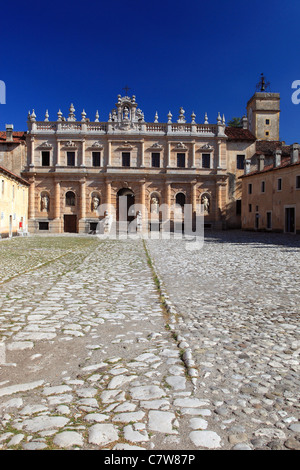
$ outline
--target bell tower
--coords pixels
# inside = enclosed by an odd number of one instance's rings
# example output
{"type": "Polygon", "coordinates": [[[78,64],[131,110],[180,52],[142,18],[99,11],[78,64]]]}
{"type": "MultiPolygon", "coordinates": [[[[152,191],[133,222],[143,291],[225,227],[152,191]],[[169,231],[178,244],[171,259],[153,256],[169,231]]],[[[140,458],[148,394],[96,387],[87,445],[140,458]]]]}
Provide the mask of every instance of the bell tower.
{"type": "Polygon", "coordinates": [[[271,84],[265,82],[265,78],[262,73],[260,81],[257,85],[257,90],[250,100],[248,101],[247,106],[248,127],[258,140],[272,140],[279,141],[279,129],[280,107],[280,94],[267,91],[270,85],[271,84]]]}

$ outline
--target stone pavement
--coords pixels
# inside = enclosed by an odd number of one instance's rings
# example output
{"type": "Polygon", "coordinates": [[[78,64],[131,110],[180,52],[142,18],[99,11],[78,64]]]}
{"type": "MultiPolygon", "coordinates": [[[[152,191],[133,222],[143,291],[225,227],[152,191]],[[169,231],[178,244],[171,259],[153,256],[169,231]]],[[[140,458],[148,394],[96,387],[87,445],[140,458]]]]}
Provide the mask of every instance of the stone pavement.
{"type": "Polygon", "coordinates": [[[300,449],[299,396],[299,272],[300,248],[296,238],[288,238],[289,245],[281,245],[285,236],[269,236],[262,234],[249,235],[232,233],[209,236],[200,252],[187,251],[185,240],[100,240],[96,237],[33,237],[0,242],[0,340],[4,346],[0,368],[0,449],[151,449],[155,450],[240,449],[300,449]]]}

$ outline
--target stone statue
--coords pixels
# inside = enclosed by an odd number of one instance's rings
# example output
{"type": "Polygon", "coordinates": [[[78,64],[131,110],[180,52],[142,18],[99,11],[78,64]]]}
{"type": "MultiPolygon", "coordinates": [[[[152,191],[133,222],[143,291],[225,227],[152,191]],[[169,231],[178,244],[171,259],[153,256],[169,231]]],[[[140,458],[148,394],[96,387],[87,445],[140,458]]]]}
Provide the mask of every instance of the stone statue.
{"type": "Polygon", "coordinates": [[[156,197],[152,197],[151,200],[151,213],[158,213],[159,211],[159,202],[157,198],[156,197]]]}
{"type": "Polygon", "coordinates": [[[48,212],[49,208],[49,196],[47,195],[43,195],[41,198],[41,210],[44,212],[48,212]]]}
{"type": "Polygon", "coordinates": [[[209,213],[210,205],[210,203],[208,197],[205,195],[204,195],[201,200],[201,202],[203,206],[204,211],[205,213],[209,213]]]}
{"type": "Polygon", "coordinates": [[[100,199],[96,196],[94,196],[92,200],[93,211],[94,210],[95,212],[98,208],[100,203],[100,199]]]}

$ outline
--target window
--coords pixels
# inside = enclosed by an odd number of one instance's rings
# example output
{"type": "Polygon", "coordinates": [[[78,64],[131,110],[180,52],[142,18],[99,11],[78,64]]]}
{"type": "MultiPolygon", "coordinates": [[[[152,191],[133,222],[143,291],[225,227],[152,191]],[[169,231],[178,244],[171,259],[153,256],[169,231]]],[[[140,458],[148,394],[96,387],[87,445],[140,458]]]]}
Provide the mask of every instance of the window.
{"type": "Polygon", "coordinates": [[[278,178],[277,181],[277,190],[280,191],[282,190],[282,178],[278,178]]]}
{"type": "Polygon", "coordinates": [[[100,152],[92,152],[92,166],[95,167],[100,167],[100,152]]]}
{"type": "Polygon", "coordinates": [[[48,231],[49,229],[49,222],[39,222],[39,230],[43,230],[48,231]]]}
{"type": "Polygon", "coordinates": [[[266,213],[267,219],[267,229],[269,229],[269,231],[272,227],[272,211],[271,213],[270,211],[266,213]]]}
{"type": "Polygon", "coordinates": [[[262,181],[261,184],[261,192],[264,193],[265,193],[265,181],[262,181]]]}
{"type": "Polygon", "coordinates": [[[185,166],[185,153],[177,153],[177,167],[182,168],[186,167],[185,166]]]}
{"type": "Polygon", "coordinates": [[[245,155],[237,155],[237,169],[239,169],[243,170],[244,168],[245,155]]]}
{"type": "Polygon", "coordinates": [[[152,167],[160,167],[160,153],[152,153],[152,167]]]}
{"type": "Polygon", "coordinates": [[[236,200],[236,215],[241,215],[241,200],[236,200]]]}
{"type": "Polygon", "coordinates": [[[1,195],[5,195],[4,194],[5,183],[3,179],[1,182],[1,195]]]}
{"type": "Polygon", "coordinates": [[[202,157],[202,168],[210,168],[210,154],[203,154],[202,157]]]}
{"type": "Polygon", "coordinates": [[[15,197],[15,187],[13,184],[12,189],[12,199],[16,198],[15,197]]]}
{"type": "Polygon", "coordinates": [[[249,213],[253,212],[252,211],[252,204],[249,204],[248,207],[249,213]]]}
{"type": "Polygon", "coordinates": [[[70,191],[69,190],[66,194],[65,199],[66,206],[75,206],[75,197],[76,197],[74,192],[70,191]]]}
{"type": "Polygon", "coordinates": [[[249,183],[248,186],[248,194],[252,194],[252,183],[249,183]]]}
{"type": "Polygon", "coordinates": [[[266,137],[269,136],[269,131],[266,131],[265,134],[266,137]]]}
{"type": "Polygon", "coordinates": [[[125,167],[130,167],[130,153],[128,152],[122,152],[122,166],[125,167]]]}
{"type": "Polygon", "coordinates": [[[75,166],[75,152],[71,151],[69,152],[67,152],[67,166],[75,166]]]}
{"type": "Polygon", "coordinates": [[[296,189],[300,189],[300,176],[296,176],[296,189]]]}
{"type": "Polygon", "coordinates": [[[48,151],[42,151],[42,166],[50,166],[50,152],[48,151]]]}
{"type": "Polygon", "coordinates": [[[270,125],[270,120],[268,119],[266,119],[266,125],[270,125]]]}

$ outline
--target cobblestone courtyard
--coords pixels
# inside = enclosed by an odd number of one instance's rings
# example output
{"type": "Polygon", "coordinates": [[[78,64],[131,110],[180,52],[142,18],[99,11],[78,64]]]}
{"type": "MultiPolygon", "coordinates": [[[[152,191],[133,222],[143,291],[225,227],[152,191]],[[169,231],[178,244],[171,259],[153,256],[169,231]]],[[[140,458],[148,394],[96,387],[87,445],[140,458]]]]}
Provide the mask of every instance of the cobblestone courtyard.
{"type": "Polygon", "coordinates": [[[202,250],[189,252],[187,240],[100,240],[96,237],[33,237],[0,241],[0,410],[0,449],[151,449],[155,450],[242,449],[300,449],[299,378],[300,238],[276,234],[228,232],[216,233],[208,233],[202,250]]]}

